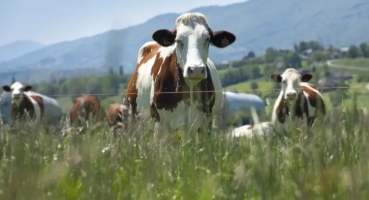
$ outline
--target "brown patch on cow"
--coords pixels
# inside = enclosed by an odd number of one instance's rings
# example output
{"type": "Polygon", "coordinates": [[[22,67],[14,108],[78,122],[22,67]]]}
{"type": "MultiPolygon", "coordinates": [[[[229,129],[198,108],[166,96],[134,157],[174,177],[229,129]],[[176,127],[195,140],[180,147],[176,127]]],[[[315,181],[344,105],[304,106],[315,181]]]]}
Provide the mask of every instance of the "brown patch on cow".
{"type": "Polygon", "coordinates": [[[158,51],[161,46],[158,44],[151,44],[149,45],[148,45],[144,47],[143,48],[141,55],[142,58],[140,62],[137,66],[136,68],[139,69],[137,68],[151,59],[151,58],[157,55],[158,51]]]}
{"type": "Polygon", "coordinates": [[[311,90],[307,87],[301,86],[302,90],[303,91],[307,93],[309,97],[308,98],[309,101],[311,106],[316,108],[318,112],[316,112],[316,116],[317,114],[321,114],[325,115],[326,113],[326,109],[325,104],[323,100],[320,96],[320,95],[316,93],[317,92],[311,90]]]}
{"type": "Polygon", "coordinates": [[[109,123],[110,126],[116,126],[120,123],[124,124],[124,128],[127,128],[127,122],[129,114],[128,108],[122,104],[116,103],[112,104],[110,104],[106,110],[109,123]]]}
{"type": "Polygon", "coordinates": [[[282,98],[277,107],[276,111],[275,111],[279,122],[284,123],[289,110],[290,109],[294,110],[295,117],[302,119],[307,117],[309,127],[310,126],[311,126],[316,117],[320,116],[324,116],[326,114],[326,110],[325,106],[324,101],[316,92],[311,90],[307,87],[301,86],[301,91],[298,95],[297,101],[295,107],[293,108],[288,108],[288,107],[285,102],[284,98],[282,98]],[[316,109],[314,116],[310,116],[309,111],[309,106],[315,107],[316,109]],[[306,92],[309,96],[308,99],[302,92],[306,92]]]}
{"type": "Polygon", "coordinates": [[[91,117],[95,120],[99,120],[104,116],[103,113],[103,109],[100,102],[96,97],[89,95],[84,95],[82,96],[77,98],[74,102],[74,104],[70,111],[70,121],[72,125],[79,125],[83,124],[81,119],[86,120],[91,120],[90,116],[91,117]]]}
{"type": "Polygon", "coordinates": [[[37,96],[27,96],[24,94],[23,93],[23,97],[18,106],[17,105],[13,103],[12,106],[11,112],[12,118],[12,120],[16,121],[17,120],[22,120],[26,119],[27,114],[32,120],[35,120],[36,119],[36,115],[34,106],[31,100],[29,99],[31,98],[37,102],[40,109],[41,114],[40,118],[41,120],[44,114],[44,105],[43,100],[41,97],[37,96]]]}
{"type": "MultiPolygon", "coordinates": [[[[159,115],[157,109],[163,109],[169,111],[173,111],[178,105],[182,101],[189,105],[190,96],[189,92],[190,90],[185,81],[182,70],[177,65],[177,58],[175,53],[163,60],[158,52],[156,50],[156,59],[153,65],[151,73],[154,81],[154,91],[156,92],[152,101],[156,104],[150,106],[151,117],[155,118],[158,121],[160,121],[159,115]]],[[[215,100],[214,86],[209,69],[207,67],[207,79],[200,82],[194,89],[194,101],[201,101],[207,95],[209,101],[210,99],[208,111],[211,115],[215,100]],[[196,93],[195,91],[203,91],[207,90],[211,92],[196,93]]],[[[132,115],[137,115],[137,105],[136,101],[137,95],[136,83],[138,75],[138,70],[141,64],[138,64],[134,73],[127,87],[127,98],[131,105],[132,111],[132,115]]],[[[148,61],[153,55],[151,50],[150,54],[146,54],[147,58],[142,59],[148,61]]],[[[199,109],[205,113],[207,109],[203,104],[199,109]]],[[[209,124],[211,124],[210,120],[209,124]]]]}
{"type": "Polygon", "coordinates": [[[286,120],[286,116],[289,115],[289,109],[287,105],[286,104],[284,97],[282,95],[282,97],[276,109],[275,113],[279,122],[282,123],[284,123],[286,120]]]}
{"type": "MultiPolygon", "coordinates": [[[[158,55],[153,67],[152,70],[153,79],[156,80],[154,84],[154,90],[155,92],[154,97],[155,107],[158,109],[162,109],[172,111],[176,108],[181,101],[189,102],[190,98],[190,93],[189,95],[190,88],[186,83],[183,74],[182,70],[177,66],[177,57],[174,52],[168,57],[163,61],[158,55]],[[180,93],[176,93],[177,90],[180,93]],[[160,69],[160,73],[158,73],[160,69]]],[[[208,100],[210,100],[209,107],[209,113],[212,113],[212,108],[215,102],[214,86],[209,69],[207,67],[207,79],[200,82],[194,89],[194,93],[193,98],[194,102],[196,101],[200,101],[205,98],[206,93],[208,96],[208,100]],[[195,91],[204,91],[207,90],[213,91],[213,92],[202,92],[200,93],[195,91]]],[[[206,112],[206,107],[203,106],[199,109],[204,112],[206,112]]]]}
{"type": "Polygon", "coordinates": [[[253,125],[250,125],[247,129],[249,130],[253,128],[253,125]]]}
{"type": "Polygon", "coordinates": [[[126,93],[126,98],[130,104],[132,109],[133,122],[134,121],[136,121],[137,107],[137,101],[136,103],[137,96],[138,90],[137,92],[136,84],[138,77],[138,71],[139,67],[148,61],[152,58],[157,55],[158,51],[161,46],[158,44],[150,44],[152,45],[145,46],[142,51],[142,57],[141,61],[137,64],[135,71],[132,76],[127,86],[126,93]]]}
{"type": "Polygon", "coordinates": [[[314,84],[308,83],[311,88],[312,86],[312,88],[317,90],[317,88],[314,84]]]}
{"type": "Polygon", "coordinates": [[[45,110],[44,103],[42,97],[38,96],[35,96],[33,95],[28,97],[31,98],[35,101],[36,101],[38,105],[40,108],[40,119],[42,120],[44,116],[45,110]]]}

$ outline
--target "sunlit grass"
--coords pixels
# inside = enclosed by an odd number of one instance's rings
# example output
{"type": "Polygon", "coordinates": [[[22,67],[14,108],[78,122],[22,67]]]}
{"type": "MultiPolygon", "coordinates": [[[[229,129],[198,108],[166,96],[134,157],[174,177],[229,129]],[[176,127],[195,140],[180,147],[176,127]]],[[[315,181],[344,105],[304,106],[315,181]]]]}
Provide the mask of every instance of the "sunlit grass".
{"type": "Polygon", "coordinates": [[[178,138],[184,136],[183,132],[174,137],[163,134],[153,135],[152,123],[145,123],[120,137],[114,137],[105,125],[98,124],[90,125],[81,135],[79,130],[69,130],[67,135],[63,138],[59,132],[46,134],[42,131],[21,129],[15,133],[10,133],[7,126],[3,127],[4,138],[0,152],[0,199],[154,199],[297,199],[366,199],[369,194],[369,164],[368,160],[369,150],[369,133],[366,118],[353,121],[359,117],[348,114],[336,113],[328,117],[324,126],[317,126],[309,137],[298,130],[270,138],[238,139],[230,139],[225,132],[212,133],[211,140],[200,145],[190,136],[182,141],[178,138]]]}

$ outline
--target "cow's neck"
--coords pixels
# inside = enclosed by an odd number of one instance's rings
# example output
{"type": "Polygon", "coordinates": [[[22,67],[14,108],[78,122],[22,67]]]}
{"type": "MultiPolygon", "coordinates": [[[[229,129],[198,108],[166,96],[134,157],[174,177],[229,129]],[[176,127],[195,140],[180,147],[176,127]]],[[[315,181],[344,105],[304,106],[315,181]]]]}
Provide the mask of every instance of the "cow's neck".
{"type": "MultiPolygon", "coordinates": [[[[182,92],[184,98],[183,98],[186,104],[190,106],[190,93],[194,94],[193,95],[193,101],[206,101],[205,99],[201,100],[202,94],[204,90],[208,90],[208,78],[200,81],[200,82],[195,84],[187,83],[184,78],[182,73],[183,71],[179,66],[178,61],[177,63],[177,72],[175,81],[176,87],[176,92],[182,92]]],[[[208,68],[208,66],[206,66],[207,73],[209,74],[210,72],[208,68]]],[[[201,102],[204,103],[206,102],[201,102]]]]}
{"type": "Polygon", "coordinates": [[[28,97],[24,96],[23,96],[21,100],[20,100],[18,104],[14,103],[12,103],[12,112],[14,117],[24,117],[25,113],[29,111],[32,106],[32,102],[31,101],[28,97]]]}

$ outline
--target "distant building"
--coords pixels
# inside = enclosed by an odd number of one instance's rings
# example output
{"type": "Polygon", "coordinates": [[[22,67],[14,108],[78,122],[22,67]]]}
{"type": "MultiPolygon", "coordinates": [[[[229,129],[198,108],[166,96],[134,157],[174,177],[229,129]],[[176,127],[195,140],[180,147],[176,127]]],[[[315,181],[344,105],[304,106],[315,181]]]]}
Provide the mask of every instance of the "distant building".
{"type": "Polygon", "coordinates": [[[341,58],[342,54],[341,56],[341,52],[337,51],[332,53],[331,54],[331,59],[337,59],[341,58]]]}
{"type": "Polygon", "coordinates": [[[325,77],[318,80],[318,86],[322,92],[326,92],[330,91],[335,90],[338,85],[339,81],[340,80],[329,78],[331,77],[325,77]]]}
{"type": "Polygon", "coordinates": [[[352,78],[352,74],[348,72],[334,72],[330,74],[330,78],[338,80],[348,80],[352,78]]]}
{"type": "Polygon", "coordinates": [[[340,52],[343,53],[347,53],[349,51],[349,47],[342,47],[341,49],[340,47],[340,52]]]}

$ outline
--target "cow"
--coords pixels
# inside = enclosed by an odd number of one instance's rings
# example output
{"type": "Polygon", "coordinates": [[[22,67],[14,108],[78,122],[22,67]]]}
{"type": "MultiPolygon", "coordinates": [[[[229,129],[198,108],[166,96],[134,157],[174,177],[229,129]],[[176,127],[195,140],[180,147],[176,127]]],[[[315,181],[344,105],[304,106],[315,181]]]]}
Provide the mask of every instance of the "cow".
{"type": "Polygon", "coordinates": [[[106,110],[110,127],[122,128],[126,130],[127,130],[128,126],[128,120],[130,113],[129,114],[129,109],[125,105],[118,103],[109,104],[106,110]]]}
{"type": "Polygon", "coordinates": [[[24,85],[19,82],[15,82],[10,86],[5,84],[3,87],[3,91],[11,94],[6,96],[11,97],[11,106],[9,110],[8,99],[1,99],[2,103],[2,116],[7,120],[4,120],[10,124],[15,121],[23,121],[28,117],[33,120],[37,122],[42,122],[45,124],[57,125],[60,121],[62,117],[62,111],[60,106],[56,100],[47,96],[31,91],[33,86],[29,85],[24,85]]]}
{"type": "Polygon", "coordinates": [[[94,96],[88,95],[83,95],[77,98],[76,98],[72,107],[69,114],[70,114],[70,121],[71,125],[81,126],[83,122],[84,121],[93,120],[91,121],[96,122],[103,119],[104,115],[104,110],[98,98],[94,96]]]}
{"type": "Polygon", "coordinates": [[[236,39],[234,34],[224,30],[218,31],[213,31],[209,26],[206,17],[200,13],[184,13],[177,18],[175,22],[175,27],[172,31],[165,29],[156,30],[152,35],[153,41],[147,42],[141,46],[138,52],[138,57],[136,69],[128,84],[126,92],[126,97],[130,104],[132,115],[149,110],[151,117],[155,119],[156,123],[156,130],[163,128],[170,132],[183,126],[187,120],[187,125],[192,126],[188,133],[208,131],[209,135],[211,125],[212,113],[218,113],[223,102],[222,87],[218,73],[213,63],[208,56],[210,44],[218,48],[224,48],[233,43],[236,39]]]}
{"type": "Polygon", "coordinates": [[[252,125],[244,125],[236,128],[232,130],[231,135],[233,137],[248,137],[248,138],[252,137],[256,135],[263,136],[268,136],[273,134],[274,128],[273,124],[270,122],[262,122],[252,125]]]}
{"type": "Polygon", "coordinates": [[[323,96],[313,84],[307,83],[313,76],[309,73],[300,74],[296,69],[291,68],[287,68],[282,74],[274,74],[274,73],[270,75],[271,79],[277,83],[281,83],[281,90],[279,95],[274,105],[272,116],[272,123],[278,123],[285,124],[288,115],[292,120],[295,116],[300,119],[307,120],[307,126],[311,127],[314,121],[317,117],[322,117],[326,115],[326,108],[323,96]]]}

